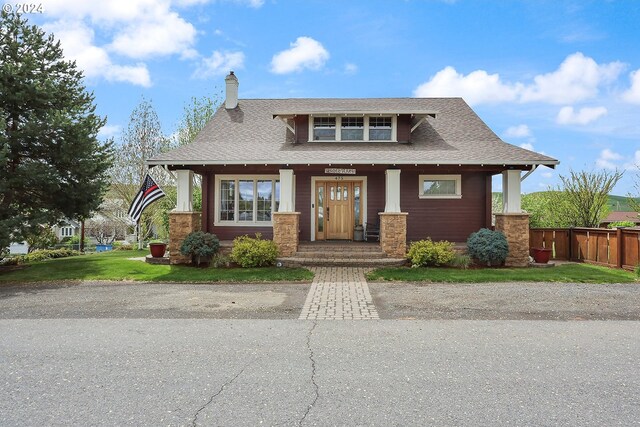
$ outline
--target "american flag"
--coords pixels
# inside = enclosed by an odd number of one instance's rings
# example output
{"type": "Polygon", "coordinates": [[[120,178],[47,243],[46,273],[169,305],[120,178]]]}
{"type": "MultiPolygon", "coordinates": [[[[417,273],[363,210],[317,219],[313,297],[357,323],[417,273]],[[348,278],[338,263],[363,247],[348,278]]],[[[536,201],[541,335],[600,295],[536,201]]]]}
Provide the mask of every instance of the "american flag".
{"type": "Polygon", "coordinates": [[[140,190],[132,202],[128,212],[128,214],[137,224],[143,211],[149,204],[160,198],[165,196],[165,194],[155,182],[148,173],[140,190]]]}

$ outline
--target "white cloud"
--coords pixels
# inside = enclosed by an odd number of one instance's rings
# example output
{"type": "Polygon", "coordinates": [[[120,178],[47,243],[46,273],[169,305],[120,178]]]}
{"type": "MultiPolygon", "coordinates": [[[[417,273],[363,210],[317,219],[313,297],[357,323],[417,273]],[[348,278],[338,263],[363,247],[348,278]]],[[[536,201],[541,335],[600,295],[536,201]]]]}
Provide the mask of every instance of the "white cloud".
{"type": "Polygon", "coordinates": [[[536,101],[558,104],[579,102],[597,96],[600,85],[614,81],[622,71],[624,66],[621,62],[615,62],[604,64],[597,64],[595,60],[578,52],[567,57],[556,71],[547,74],[539,75],[534,78],[534,84],[526,87],[521,98],[522,103],[536,101]]]}
{"type": "Polygon", "coordinates": [[[622,95],[623,100],[627,102],[636,104],[640,104],[640,69],[630,72],[631,87],[626,91],[622,95]]]}
{"type": "Polygon", "coordinates": [[[599,158],[596,161],[596,167],[603,169],[609,169],[613,170],[617,168],[616,161],[623,159],[623,156],[609,149],[605,149],[601,151],[599,158]]]}
{"type": "Polygon", "coordinates": [[[608,110],[604,107],[585,107],[576,112],[573,107],[565,106],[559,112],[555,121],[559,124],[567,125],[572,124],[585,125],[590,123],[607,114],[608,110]]]}
{"type": "Polygon", "coordinates": [[[356,64],[350,63],[346,63],[344,69],[345,74],[347,74],[351,75],[357,73],[358,70],[358,66],[356,64]]]}
{"type": "Polygon", "coordinates": [[[503,135],[507,138],[519,138],[530,137],[532,134],[530,128],[524,124],[520,124],[522,125],[512,126],[506,129],[503,135]]]}
{"type": "Polygon", "coordinates": [[[569,56],[562,62],[557,70],[552,72],[535,76],[532,82],[507,82],[502,80],[499,74],[490,74],[484,70],[477,70],[466,75],[458,73],[453,67],[449,66],[439,71],[426,82],[419,85],[414,92],[415,97],[462,97],[471,104],[510,102],[539,102],[555,104],[564,104],[587,100],[597,96],[601,86],[611,83],[617,78],[624,68],[624,64],[617,62],[599,64],[591,58],[578,52],[569,56]]]}
{"type": "Polygon", "coordinates": [[[530,143],[523,143],[519,145],[522,148],[530,151],[534,151],[534,148],[532,144],[530,143]]]}
{"type": "Polygon", "coordinates": [[[244,66],[244,61],[245,57],[243,52],[239,51],[235,52],[226,52],[214,51],[210,57],[202,58],[195,71],[193,77],[205,79],[211,77],[225,74],[232,70],[242,69],[244,66]]]}
{"type": "Polygon", "coordinates": [[[271,72],[278,74],[284,74],[301,71],[305,68],[315,70],[321,69],[329,58],[329,52],[325,49],[321,43],[309,37],[298,37],[296,41],[290,44],[291,48],[278,53],[273,56],[271,64],[271,72]]]}
{"type": "Polygon", "coordinates": [[[552,172],[546,171],[548,172],[542,172],[541,175],[543,177],[549,179],[553,177],[553,172],[552,172]]]}
{"type": "Polygon", "coordinates": [[[640,150],[636,150],[638,151],[635,151],[633,159],[632,159],[628,162],[626,162],[623,166],[624,169],[639,169],[640,167],[640,150]]]}
{"type": "Polygon", "coordinates": [[[119,54],[132,58],[140,59],[175,54],[181,54],[187,57],[193,57],[193,52],[191,48],[195,41],[196,31],[193,25],[182,19],[177,13],[166,10],[159,10],[155,15],[131,24],[127,26],[114,37],[109,49],[119,54]]]}
{"type": "Polygon", "coordinates": [[[146,87],[151,86],[151,79],[147,68],[145,64],[125,65],[114,64],[106,50],[94,45],[94,31],[80,21],[57,21],[43,25],[45,31],[54,33],[61,43],[66,57],[76,61],[77,65],[84,73],[87,78],[103,78],[112,82],[126,82],[146,87]]]}
{"type": "Polygon", "coordinates": [[[107,138],[112,137],[120,133],[121,129],[121,126],[117,125],[105,125],[99,130],[98,134],[98,138],[107,138]]]}
{"type": "Polygon", "coordinates": [[[457,72],[453,67],[449,66],[434,75],[430,80],[418,86],[414,91],[414,97],[463,97],[468,103],[472,105],[484,103],[492,103],[512,101],[516,100],[521,87],[517,85],[508,85],[500,81],[500,76],[496,74],[489,75],[485,70],[478,70],[471,73],[466,76],[457,72]]]}

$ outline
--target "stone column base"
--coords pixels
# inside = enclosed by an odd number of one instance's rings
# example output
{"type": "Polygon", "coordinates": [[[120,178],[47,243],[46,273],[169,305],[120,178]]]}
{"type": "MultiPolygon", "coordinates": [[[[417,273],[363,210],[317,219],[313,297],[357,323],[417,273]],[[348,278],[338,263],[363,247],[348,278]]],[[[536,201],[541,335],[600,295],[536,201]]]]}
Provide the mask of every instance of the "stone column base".
{"type": "Polygon", "coordinates": [[[505,265],[509,267],[525,267],[529,265],[529,214],[525,213],[501,213],[495,215],[495,230],[500,231],[505,235],[509,246],[509,252],[506,260],[505,265]]]}
{"type": "Polygon", "coordinates": [[[284,257],[288,257],[292,256],[297,252],[299,240],[299,222],[300,212],[278,212],[273,214],[273,240],[276,244],[279,252],[279,256],[284,257]]]}
{"type": "Polygon", "coordinates": [[[183,256],[180,252],[180,246],[187,235],[192,232],[201,230],[201,212],[169,212],[169,252],[170,264],[188,264],[192,262],[189,256],[183,256]]]}
{"type": "Polygon", "coordinates": [[[396,258],[406,258],[407,245],[406,244],[406,235],[407,227],[406,223],[408,213],[401,212],[399,213],[391,213],[384,212],[379,213],[380,219],[380,244],[381,248],[389,257],[396,258]]]}

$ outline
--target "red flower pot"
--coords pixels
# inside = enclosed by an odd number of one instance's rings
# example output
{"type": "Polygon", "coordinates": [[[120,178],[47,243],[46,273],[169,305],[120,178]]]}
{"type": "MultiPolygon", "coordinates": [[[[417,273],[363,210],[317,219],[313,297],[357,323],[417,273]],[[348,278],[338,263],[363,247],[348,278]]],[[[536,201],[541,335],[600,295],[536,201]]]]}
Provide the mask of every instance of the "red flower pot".
{"type": "Polygon", "coordinates": [[[531,248],[531,252],[534,259],[536,263],[544,264],[548,263],[549,260],[551,255],[552,250],[549,248],[531,248]]]}
{"type": "Polygon", "coordinates": [[[150,252],[153,258],[160,258],[164,257],[166,250],[167,245],[164,243],[151,243],[149,244],[150,252]]]}

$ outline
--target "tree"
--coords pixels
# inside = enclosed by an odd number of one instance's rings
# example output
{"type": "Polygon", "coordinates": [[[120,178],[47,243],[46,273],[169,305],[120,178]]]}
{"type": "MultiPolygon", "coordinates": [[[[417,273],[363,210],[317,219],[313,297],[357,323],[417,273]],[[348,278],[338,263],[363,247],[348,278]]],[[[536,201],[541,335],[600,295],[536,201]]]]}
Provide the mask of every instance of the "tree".
{"type": "Polygon", "coordinates": [[[220,97],[216,96],[212,98],[205,96],[200,98],[192,97],[189,104],[185,105],[182,116],[180,120],[176,131],[174,135],[174,145],[181,146],[194,142],[197,136],[209,121],[214,114],[217,108],[221,103],[220,97]]]}
{"type": "MultiPolygon", "coordinates": [[[[148,171],[146,160],[169,149],[170,145],[169,139],[164,136],[157,114],[151,102],[142,97],[141,102],[132,112],[128,126],[116,153],[114,163],[111,171],[111,189],[115,197],[120,198],[128,208],[137,193],[148,171]]],[[[146,208],[140,220],[142,232],[140,238],[143,240],[151,235],[156,227],[161,224],[161,215],[156,202],[146,208]]],[[[169,175],[162,169],[156,166],[153,173],[155,181],[162,187],[168,186],[170,182],[169,175]]]]}
{"type": "Polygon", "coordinates": [[[95,114],[94,95],[84,90],[82,72],[77,69],[75,63],[65,60],[59,42],[36,26],[31,26],[17,14],[2,12],[0,16],[0,114],[0,247],[8,246],[11,241],[19,241],[42,225],[56,223],[62,218],[84,218],[99,206],[108,183],[107,171],[111,163],[112,151],[110,144],[98,142],[97,133],[106,121],[95,114]]]}
{"type": "Polygon", "coordinates": [[[629,192],[628,197],[628,202],[630,207],[636,212],[640,213],[640,163],[635,163],[636,173],[634,177],[634,185],[633,183],[634,188],[635,196],[629,192]]]}
{"type": "Polygon", "coordinates": [[[567,227],[571,226],[569,217],[566,213],[571,209],[566,198],[562,197],[563,193],[556,191],[545,191],[526,194],[522,196],[522,209],[530,214],[529,221],[530,227],[534,228],[543,227],[567,227]]]}
{"type": "Polygon", "coordinates": [[[28,251],[29,253],[35,250],[42,249],[48,249],[54,247],[58,243],[58,239],[51,227],[45,225],[41,225],[34,228],[34,232],[24,237],[28,245],[28,251]]]}
{"type": "Polygon", "coordinates": [[[598,227],[601,221],[608,214],[608,195],[623,176],[623,172],[603,170],[599,172],[591,172],[583,171],[577,172],[571,171],[569,176],[559,176],[562,184],[550,200],[549,206],[554,215],[566,217],[569,226],[582,227],[598,227]]]}

